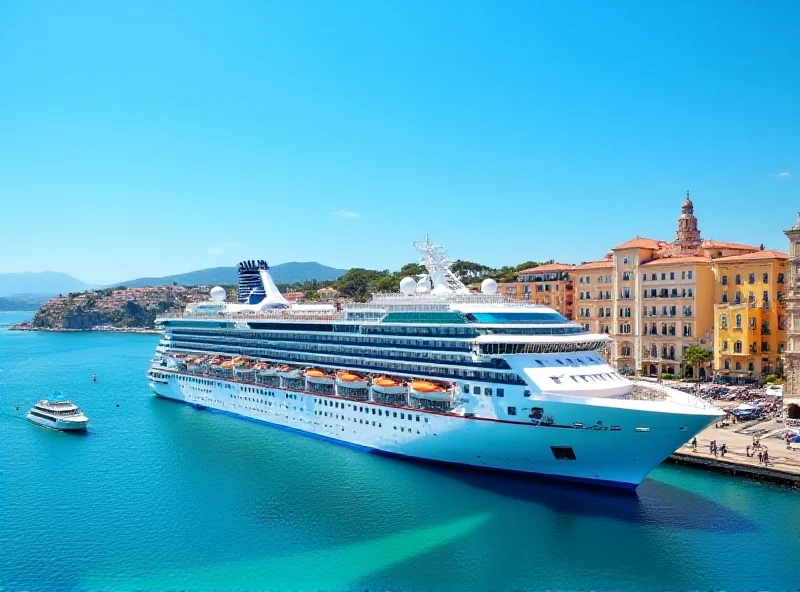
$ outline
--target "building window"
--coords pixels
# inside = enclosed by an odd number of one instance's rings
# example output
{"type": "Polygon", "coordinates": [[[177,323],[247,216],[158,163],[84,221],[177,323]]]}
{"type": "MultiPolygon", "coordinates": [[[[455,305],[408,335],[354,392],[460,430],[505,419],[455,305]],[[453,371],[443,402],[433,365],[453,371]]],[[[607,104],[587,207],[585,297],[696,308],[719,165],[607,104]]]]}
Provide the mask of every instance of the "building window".
{"type": "Polygon", "coordinates": [[[723,286],[727,286],[728,284],[728,277],[727,275],[723,275],[721,279],[721,283],[723,286]]]}
{"type": "Polygon", "coordinates": [[[734,353],[742,353],[742,342],[737,340],[734,344],[734,348],[733,349],[734,353]]]}
{"type": "Polygon", "coordinates": [[[720,318],[720,325],[721,329],[726,329],[728,328],[727,315],[721,315],[720,318]]]}
{"type": "Polygon", "coordinates": [[[726,370],[730,370],[730,360],[726,359],[725,361],[724,359],[724,369],[726,370]]]}
{"type": "Polygon", "coordinates": [[[769,274],[767,273],[763,273],[762,278],[763,283],[768,283],[769,281],[769,274]]]}
{"type": "Polygon", "coordinates": [[[666,279],[666,275],[663,271],[661,274],[661,279],[662,281],[666,279]]]}
{"type": "Polygon", "coordinates": [[[735,277],[735,284],[737,285],[741,285],[741,277],[738,273],[735,277]]]}
{"type": "Polygon", "coordinates": [[[784,274],[782,273],[778,273],[777,279],[777,283],[782,285],[783,284],[785,283],[784,278],[784,274]]]}
{"type": "Polygon", "coordinates": [[[728,342],[727,340],[723,340],[722,345],[722,351],[727,352],[728,350],[728,342]]]}
{"type": "Polygon", "coordinates": [[[741,329],[742,327],[742,315],[737,313],[735,317],[736,325],[735,323],[735,328],[737,329],[741,329]]]}
{"type": "Polygon", "coordinates": [[[692,274],[693,274],[692,270],[689,270],[687,273],[687,278],[691,280],[692,278],[692,274]]]}

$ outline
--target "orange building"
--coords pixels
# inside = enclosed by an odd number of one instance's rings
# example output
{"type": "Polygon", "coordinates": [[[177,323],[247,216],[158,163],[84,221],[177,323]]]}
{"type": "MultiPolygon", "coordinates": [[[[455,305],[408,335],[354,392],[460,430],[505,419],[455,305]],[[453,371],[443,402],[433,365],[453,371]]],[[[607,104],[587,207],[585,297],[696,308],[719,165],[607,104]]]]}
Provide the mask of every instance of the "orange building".
{"type": "Polygon", "coordinates": [[[517,275],[519,281],[498,284],[498,291],[512,299],[543,305],[554,309],[569,319],[573,319],[573,275],[574,265],[553,262],[521,271],[517,275]]]}

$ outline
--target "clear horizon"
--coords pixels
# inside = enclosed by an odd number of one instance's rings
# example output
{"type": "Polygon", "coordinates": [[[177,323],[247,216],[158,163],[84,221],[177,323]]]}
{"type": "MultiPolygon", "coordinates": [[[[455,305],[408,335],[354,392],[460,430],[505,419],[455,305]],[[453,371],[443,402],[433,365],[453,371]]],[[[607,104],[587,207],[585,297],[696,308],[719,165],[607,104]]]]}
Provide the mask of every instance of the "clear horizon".
{"type": "Polygon", "coordinates": [[[96,285],[237,264],[238,260],[315,261],[336,268],[396,269],[417,257],[410,243],[429,233],[455,257],[497,267],[532,260],[584,261],[601,258],[610,248],[636,235],[671,241],[687,188],[691,192],[703,237],[788,250],[783,230],[796,222],[800,168],[800,81],[794,73],[800,52],[800,2],[684,2],[647,5],[631,1],[597,4],[511,1],[497,6],[488,2],[375,4],[364,1],[273,3],[56,3],[0,1],[0,77],[7,83],[0,99],[0,199],[3,215],[0,272],[59,271],[96,285]]]}

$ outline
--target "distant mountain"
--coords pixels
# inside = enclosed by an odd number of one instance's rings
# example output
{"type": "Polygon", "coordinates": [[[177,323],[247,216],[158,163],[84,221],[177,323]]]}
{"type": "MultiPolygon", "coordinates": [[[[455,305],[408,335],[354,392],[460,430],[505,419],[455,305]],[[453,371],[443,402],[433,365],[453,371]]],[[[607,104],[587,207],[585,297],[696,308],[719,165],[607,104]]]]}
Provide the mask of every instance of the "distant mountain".
{"type": "MultiPolygon", "coordinates": [[[[136,279],[115,284],[130,287],[136,287],[166,285],[174,283],[181,285],[234,285],[238,283],[238,273],[236,267],[217,267],[157,278],[149,277],[136,279]]],[[[274,281],[278,284],[286,284],[300,282],[308,280],[327,281],[332,281],[343,275],[347,270],[332,268],[316,262],[288,262],[270,267],[270,272],[274,281]]]]}
{"type": "Polygon", "coordinates": [[[0,311],[27,311],[36,310],[42,306],[43,304],[51,299],[51,295],[33,294],[18,295],[5,297],[0,297],[0,311]]]}
{"type": "Polygon", "coordinates": [[[45,272],[0,273],[0,297],[23,294],[52,295],[83,291],[93,287],[65,273],[47,271],[45,272]]]}

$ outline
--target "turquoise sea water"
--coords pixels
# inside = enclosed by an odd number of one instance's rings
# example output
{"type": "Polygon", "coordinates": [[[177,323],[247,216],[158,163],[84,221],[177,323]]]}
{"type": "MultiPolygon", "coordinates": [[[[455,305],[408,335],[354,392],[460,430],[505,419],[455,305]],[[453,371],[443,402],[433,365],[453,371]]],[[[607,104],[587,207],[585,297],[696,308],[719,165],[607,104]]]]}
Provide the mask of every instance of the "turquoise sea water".
{"type": "MultiPolygon", "coordinates": [[[[475,473],[381,457],[150,396],[144,375],[158,336],[91,333],[23,333],[0,329],[0,589],[381,590],[440,590],[444,591],[601,588],[630,589],[783,589],[800,587],[800,492],[680,467],[662,466],[632,495],[475,473]],[[47,431],[24,420],[25,410],[57,388],[79,404],[92,420],[85,436],[47,431]]],[[[25,318],[17,313],[0,313],[0,324],[25,318]]]]}

